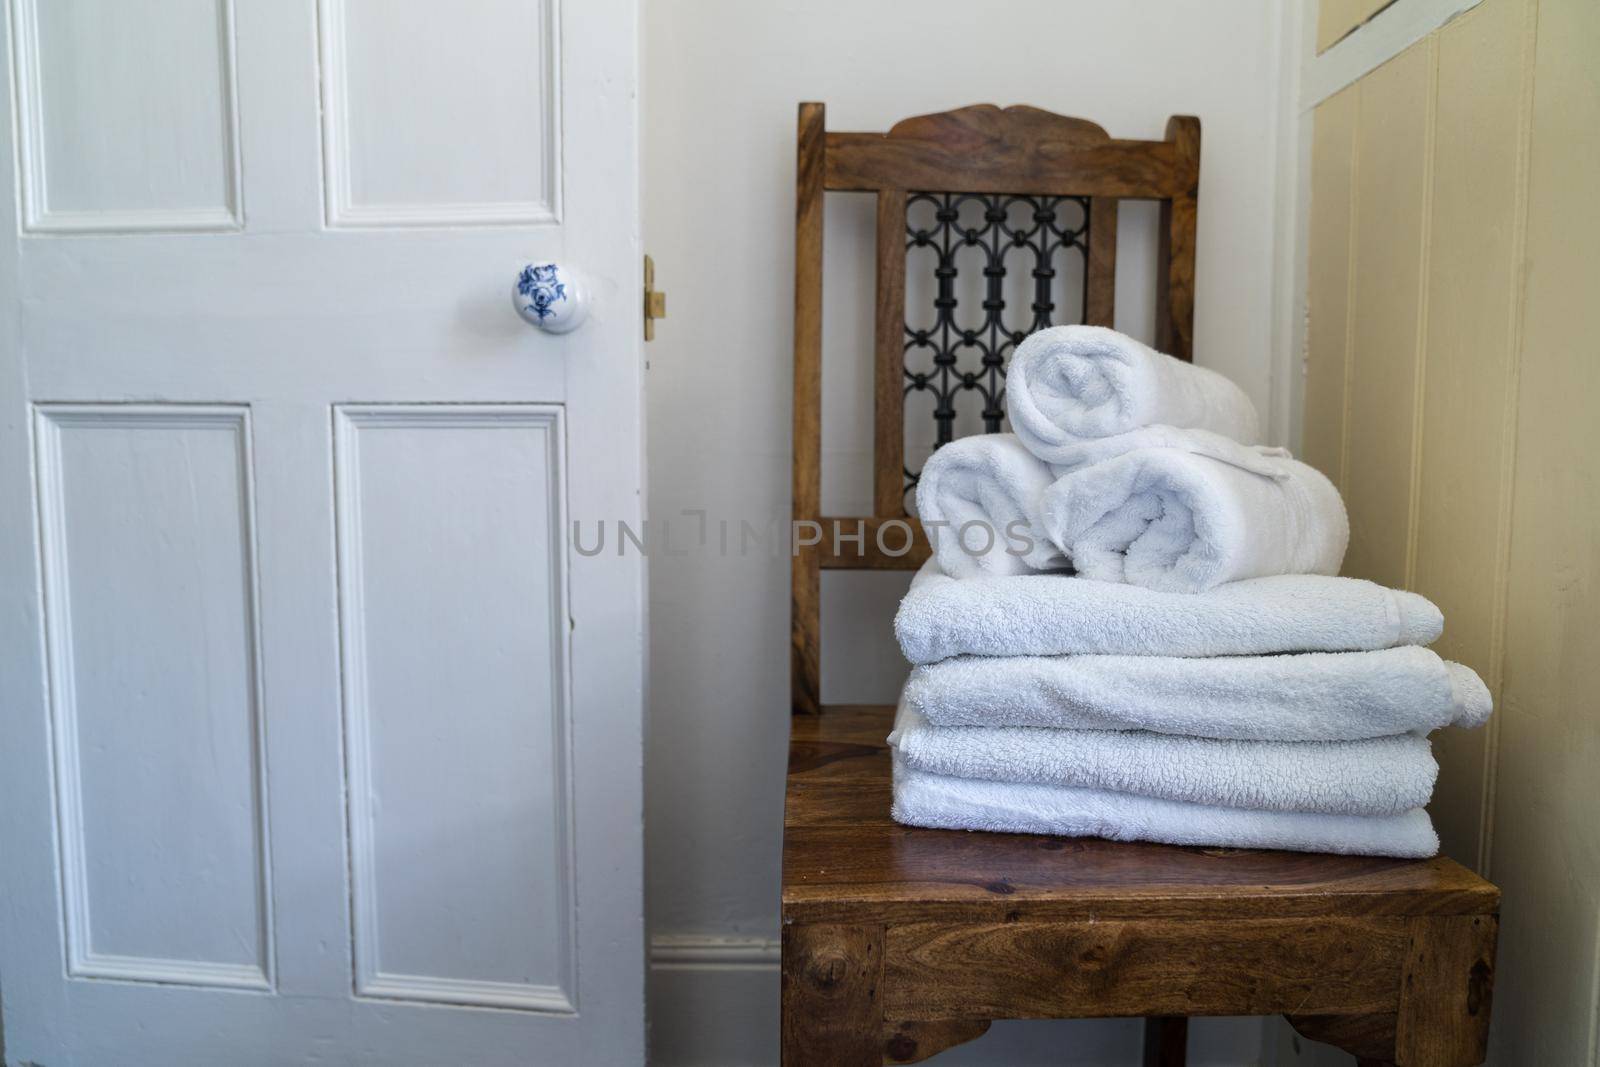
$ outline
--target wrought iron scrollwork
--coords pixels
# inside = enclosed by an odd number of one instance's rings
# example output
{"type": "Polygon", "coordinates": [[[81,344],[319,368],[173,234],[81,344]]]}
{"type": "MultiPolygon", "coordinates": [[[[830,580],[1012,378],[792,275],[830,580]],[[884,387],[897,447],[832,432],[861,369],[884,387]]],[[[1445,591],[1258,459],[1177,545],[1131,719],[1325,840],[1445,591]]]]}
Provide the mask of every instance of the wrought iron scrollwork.
{"type": "MultiPolygon", "coordinates": [[[[932,324],[916,326],[909,315],[905,328],[905,395],[926,391],[934,398],[935,449],[954,439],[957,396],[969,392],[981,397],[984,432],[999,432],[1004,415],[1004,371],[1007,354],[1031,332],[1055,324],[1059,308],[1055,286],[1063,258],[1076,252],[1086,266],[1090,204],[1087,198],[1052,196],[964,194],[915,192],[907,195],[907,255],[926,248],[935,254],[932,324]],[[958,322],[957,256],[971,247],[982,260],[981,314],[964,325],[958,322]],[[1024,314],[1005,314],[1008,259],[1017,260],[1030,271],[1033,297],[1024,314]],[[915,225],[913,215],[927,216],[931,207],[932,224],[915,225]],[[1077,205],[1077,225],[1068,220],[1068,205],[1077,205]]],[[[907,466],[905,493],[911,493],[919,475],[907,466]]]]}

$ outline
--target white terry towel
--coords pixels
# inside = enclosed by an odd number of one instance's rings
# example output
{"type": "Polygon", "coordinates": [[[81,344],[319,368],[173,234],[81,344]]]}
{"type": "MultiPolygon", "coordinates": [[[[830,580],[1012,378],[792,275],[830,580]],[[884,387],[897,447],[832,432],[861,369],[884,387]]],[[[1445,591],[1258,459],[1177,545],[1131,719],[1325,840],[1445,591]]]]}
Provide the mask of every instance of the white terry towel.
{"type": "Polygon", "coordinates": [[[1256,848],[1420,858],[1436,855],[1440,843],[1425,810],[1418,808],[1392,816],[1359,816],[1293,812],[1270,812],[1210,806],[1087,788],[955,778],[916,770],[895,760],[892,814],[896,821],[912,826],[1149,841],[1192,846],[1256,848]]]}
{"type": "Polygon", "coordinates": [[[1064,462],[1059,456],[1083,438],[1104,437],[1155,424],[1207,429],[1248,445],[1258,441],[1258,419],[1252,403],[1241,389],[1219,373],[1162,354],[1125,335],[1103,327],[1072,325],[1049,328],[1033,333],[1017,347],[1006,372],[1006,408],[1013,430],[1032,453],[1050,463],[1064,462]]]}
{"type": "Polygon", "coordinates": [[[1049,464],[1055,474],[1059,476],[1142,449],[1169,448],[1208,456],[1271,475],[1276,474],[1276,468],[1265,460],[1292,458],[1292,453],[1286,448],[1243,444],[1208,430],[1156,424],[1101,438],[1086,438],[1055,451],[1049,464]]]}
{"type": "Polygon", "coordinates": [[[1279,574],[1336,574],[1349,541],[1348,519],[1337,489],[1318,470],[1292,459],[1231,444],[1217,448],[1215,435],[1209,435],[1193,449],[1159,448],[1138,449],[1066,474],[1045,491],[1039,505],[1044,529],[1083,577],[1135,584],[1168,592],[1199,592],[1229,581],[1279,574]]]}
{"type": "Polygon", "coordinates": [[[912,669],[904,699],[936,727],[1000,726],[1106,730],[1143,730],[1200,737],[1290,741],[1334,741],[1428,732],[1450,724],[1474,728],[1487,720],[1493,706],[1489,691],[1475,672],[1421,647],[1406,646],[1372,651],[1198,658],[1108,655],[987,657],[959,656],[912,669]]]}
{"type": "Polygon", "coordinates": [[[1388,589],[1360,579],[1311,575],[1282,575],[1224,584],[1201,594],[1164,593],[1140,587],[1051,573],[959,580],[946,577],[930,559],[915,577],[895,616],[895,633],[904,654],[915,665],[961,655],[997,656],[1111,654],[1199,657],[1309,651],[1344,651],[1431,644],[1443,630],[1443,616],[1431,602],[1415,593],[1388,589]]]}
{"type": "Polygon", "coordinates": [[[942,446],[926,461],[919,478],[916,499],[919,518],[926,529],[944,572],[957,577],[1016,574],[1065,567],[1066,560],[1039,527],[1037,509],[1042,494],[1055,478],[1049,466],[1029,453],[1012,433],[969,436],[942,446]]]}
{"type": "Polygon", "coordinates": [[[1428,803],[1438,772],[1428,739],[1410,734],[1346,741],[1251,741],[1188,737],[1143,731],[931,726],[913,707],[903,701],[889,743],[908,768],[954,777],[1084,787],[1190,803],[1252,810],[1357,815],[1396,815],[1428,803]]]}

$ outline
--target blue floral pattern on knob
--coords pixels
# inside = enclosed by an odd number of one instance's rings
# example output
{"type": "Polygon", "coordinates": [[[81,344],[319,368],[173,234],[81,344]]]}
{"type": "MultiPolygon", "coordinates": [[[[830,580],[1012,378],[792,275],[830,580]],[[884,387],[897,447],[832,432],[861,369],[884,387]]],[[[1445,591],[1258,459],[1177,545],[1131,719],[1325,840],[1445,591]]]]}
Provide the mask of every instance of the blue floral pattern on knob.
{"type": "Polygon", "coordinates": [[[520,273],[516,292],[526,300],[526,309],[532,311],[540,323],[544,323],[555,311],[555,305],[567,298],[567,285],[560,279],[558,267],[554,263],[527,265],[520,273]]]}

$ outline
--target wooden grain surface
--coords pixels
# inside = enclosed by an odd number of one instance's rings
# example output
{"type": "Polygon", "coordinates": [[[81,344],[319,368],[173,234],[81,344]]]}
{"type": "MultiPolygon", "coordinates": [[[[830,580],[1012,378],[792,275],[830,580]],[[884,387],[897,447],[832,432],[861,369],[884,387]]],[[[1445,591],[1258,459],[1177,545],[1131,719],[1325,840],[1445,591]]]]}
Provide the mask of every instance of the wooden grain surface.
{"type": "MultiPolygon", "coordinates": [[[[797,144],[794,345],[792,518],[797,522],[816,519],[820,513],[820,455],[823,226],[824,110],[822,104],[806,103],[799,107],[797,144]]],[[[815,713],[820,705],[820,578],[818,553],[796,546],[791,559],[791,711],[801,714],[815,713]]]]}
{"type": "Polygon", "coordinates": [[[1118,200],[1108,197],[1095,197],[1090,201],[1088,246],[1086,252],[1083,306],[1084,324],[1114,327],[1115,283],[1118,222],[1118,200]]]}
{"type": "Polygon", "coordinates": [[[1183,173],[1188,181],[1162,202],[1159,228],[1156,345],[1159,350],[1184,360],[1192,360],[1200,146],[1200,120],[1191,116],[1175,116],[1169,119],[1166,130],[1167,141],[1184,161],[1183,173]]]}
{"type": "Polygon", "coordinates": [[[1492,997],[1498,923],[1495,915],[1420,916],[1410,919],[1395,1039],[1395,1062],[1403,1067],[1430,1067],[1480,1063],[1486,1055],[1492,997]]]}
{"type": "Polygon", "coordinates": [[[977,1038],[989,1029],[990,1019],[954,1019],[929,1021],[905,1021],[886,1023],[884,1029],[884,1064],[896,1064],[921,1062],[947,1049],[977,1038]]]}
{"type": "Polygon", "coordinates": [[[876,222],[874,400],[874,513],[881,518],[904,515],[904,440],[906,253],[906,189],[881,189],[877,199],[876,222]]]}
{"type": "Polygon", "coordinates": [[[943,192],[1075,195],[1157,199],[1174,195],[1193,185],[1196,163],[1172,143],[1115,140],[1094,123],[1024,106],[1001,108],[985,104],[903,120],[885,133],[827,133],[827,189],[875,191],[889,187],[943,192]]]}
{"type": "Polygon", "coordinates": [[[1314,1006],[1321,1013],[1379,1013],[1395,1004],[1401,968],[1409,942],[1409,919],[1395,916],[1364,916],[1310,921],[1301,919],[1155,920],[1085,920],[1076,922],[918,923],[889,926],[884,941],[884,1009],[892,1018],[1038,1018],[1165,1015],[1263,1015],[1314,1006]]]}
{"type": "Polygon", "coordinates": [[[882,1011],[878,996],[882,983],[882,927],[795,926],[782,929],[781,1034],[784,1067],[809,1067],[826,1064],[832,1067],[877,1067],[883,1059],[882,1011]]]}

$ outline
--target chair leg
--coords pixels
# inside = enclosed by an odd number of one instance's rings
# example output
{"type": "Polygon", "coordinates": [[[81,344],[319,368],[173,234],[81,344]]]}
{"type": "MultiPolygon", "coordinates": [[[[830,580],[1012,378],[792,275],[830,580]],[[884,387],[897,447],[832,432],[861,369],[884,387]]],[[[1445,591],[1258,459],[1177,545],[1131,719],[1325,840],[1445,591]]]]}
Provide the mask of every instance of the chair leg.
{"type": "Polygon", "coordinates": [[[1288,1015],[1290,1023],[1304,1036],[1334,1045],[1356,1055],[1359,1067],[1389,1067],[1397,1063],[1410,1067],[1468,1067],[1482,1063],[1486,1055],[1493,982],[1497,927],[1496,915],[1419,916],[1409,920],[1407,949],[1401,976],[1397,1013],[1332,1016],[1288,1015]]]}
{"type": "Polygon", "coordinates": [[[1408,953],[1402,978],[1399,1010],[1397,1015],[1394,1060],[1409,1067],[1465,1067],[1481,1063],[1486,1059],[1498,922],[1497,915],[1416,917],[1410,920],[1408,953]]]}
{"type": "Polygon", "coordinates": [[[883,928],[877,927],[810,925],[785,925],[782,932],[781,961],[781,1061],[784,1067],[808,1067],[825,1064],[835,1067],[879,1067],[883,1059],[883,1019],[880,997],[883,957],[883,928]]]}
{"type": "Polygon", "coordinates": [[[1180,1016],[1159,1016],[1145,1018],[1143,1053],[1143,1067],[1182,1067],[1186,1064],[1187,1018],[1180,1016]]]}

